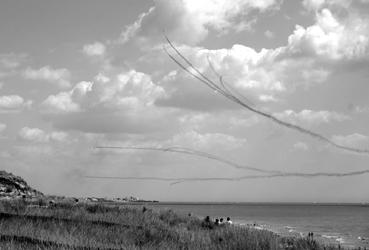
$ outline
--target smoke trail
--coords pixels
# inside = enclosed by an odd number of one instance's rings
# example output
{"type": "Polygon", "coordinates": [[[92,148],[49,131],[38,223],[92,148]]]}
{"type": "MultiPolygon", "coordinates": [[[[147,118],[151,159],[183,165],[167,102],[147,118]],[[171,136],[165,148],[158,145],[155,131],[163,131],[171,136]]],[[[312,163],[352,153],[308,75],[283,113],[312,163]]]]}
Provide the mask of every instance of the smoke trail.
{"type": "Polygon", "coordinates": [[[358,171],[339,173],[319,172],[313,173],[287,173],[264,175],[248,175],[237,177],[202,177],[186,178],[164,177],[158,177],[148,176],[144,177],[126,176],[121,177],[113,176],[83,176],[83,178],[94,179],[103,179],[126,180],[138,180],[161,181],[170,182],[171,185],[187,182],[203,182],[207,181],[211,182],[218,181],[240,181],[250,179],[267,179],[274,178],[297,177],[306,178],[329,177],[335,177],[340,178],[344,177],[361,175],[369,173],[369,170],[362,170],[358,171]]]}
{"type": "Polygon", "coordinates": [[[236,169],[250,170],[262,173],[274,174],[278,174],[285,173],[282,171],[274,170],[270,170],[259,168],[243,165],[238,164],[236,163],[208,153],[191,149],[190,148],[180,147],[165,147],[167,148],[159,147],[141,147],[121,146],[98,146],[94,148],[101,149],[112,149],[135,150],[144,150],[157,151],[177,153],[191,155],[195,156],[209,159],[223,163],[227,165],[236,169]]]}
{"type": "Polygon", "coordinates": [[[231,101],[243,107],[280,125],[297,131],[304,134],[308,135],[314,138],[327,143],[332,146],[346,151],[358,153],[363,154],[369,154],[369,149],[361,149],[342,145],[338,144],[326,137],[320,134],[302,127],[284,121],[279,119],[271,114],[265,112],[251,106],[244,101],[237,97],[230,89],[224,81],[219,77],[220,85],[211,80],[193,65],[173,44],[168,37],[164,35],[165,38],[170,47],[175,53],[180,58],[178,59],[170,54],[168,50],[164,46],[164,49],[168,56],[179,66],[188,73],[213,90],[217,93],[222,95],[231,101]],[[183,63],[180,62],[182,59],[183,63]]]}
{"type": "Polygon", "coordinates": [[[276,170],[269,170],[247,166],[240,165],[231,161],[219,157],[211,154],[182,147],[169,147],[165,148],[159,147],[151,147],[111,146],[98,146],[97,149],[112,149],[135,150],[145,150],[169,152],[192,155],[214,160],[225,164],[237,169],[249,170],[268,174],[266,175],[247,175],[239,177],[203,177],[189,178],[155,177],[150,176],[146,177],[140,177],[128,176],[124,177],[104,176],[83,176],[84,178],[97,179],[106,179],[129,180],[140,180],[163,181],[171,182],[171,185],[173,185],[185,182],[212,181],[239,181],[249,179],[259,179],[291,177],[311,178],[322,177],[343,177],[361,175],[369,173],[369,169],[349,172],[318,172],[310,173],[292,172],[276,170]]]}

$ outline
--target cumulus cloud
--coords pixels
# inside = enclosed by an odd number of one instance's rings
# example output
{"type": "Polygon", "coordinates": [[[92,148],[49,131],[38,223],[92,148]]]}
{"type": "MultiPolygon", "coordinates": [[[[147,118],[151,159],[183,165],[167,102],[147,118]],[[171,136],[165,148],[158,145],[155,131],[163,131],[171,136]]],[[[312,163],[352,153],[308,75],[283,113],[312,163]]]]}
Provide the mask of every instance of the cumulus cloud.
{"type": "Polygon", "coordinates": [[[74,129],[96,133],[116,133],[121,131],[125,132],[138,133],[149,132],[156,129],[160,130],[164,123],[163,117],[166,116],[170,120],[170,115],[164,110],[159,110],[154,104],[155,100],[165,93],[164,89],[153,82],[149,75],[133,70],[121,72],[113,72],[101,74],[95,77],[94,82],[79,82],[72,90],[48,96],[42,103],[43,112],[53,122],[55,126],[61,129],[74,129]]]}
{"type": "Polygon", "coordinates": [[[30,141],[42,142],[46,142],[48,139],[47,135],[46,134],[43,130],[36,128],[23,127],[19,132],[20,139],[21,138],[30,141]]]}
{"type": "Polygon", "coordinates": [[[283,120],[288,122],[300,124],[317,125],[324,123],[328,123],[333,121],[337,121],[339,122],[350,119],[348,116],[336,112],[328,111],[323,111],[303,110],[299,112],[296,112],[292,110],[286,110],[280,113],[276,113],[275,116],[283,120]]]}
{"type": "Polygon", "coordinates": [[[64,68],[58,69],[54,69],[49,66],[46,66],[39,69],[37,69],[27,68],[23,73],[24,78],[32,80],[41,80],[49,82],[54,84],[60,87],[61,88],[67,88],[71,86],[69,79],[70,79],[70,71],[64,68]]]}
{"type": "Polygon", "coordinates": [[[297,25],[293,34],[288,37],[288,53],[301,56],[311,56],[320,58],[322,60],[333,60],[335,61],[344,59],[349,60],[359,59],[368,56],[369,49],[368,45],[369,37],[369,33],[368,18],[360,15],[355,12],[350,12],[344,17],[340,17],[327,8],[324,8],[316,12],[316,23],[313,25],[306,28],[299,25],[297,25]]]}
{"type": "MultiPolygon", "coordinates": [[[[321,83],[327,80],[334,68],[334,64],[351,61],[359,60],[368,56],[369,33],[368,20],[364,17],[351,12],[345,17],[340,17],[327,8],[320,8],[316,13],[316,23],[305,28],[297,25],[293,33],[289,36],[287,46],[271,49],[262,49],[258,51],[244,45],[236,44],[229,49],[208,50],[203,48],[198,48],[182,46],[178,46],[181,52],[198,68],[206,74],[214,77],[214,73],[209,68],[208,57],[217,72],[238,91],[254,101],[258,100],[264,102],[277,100],[279,95],[285,92],[292,92],[300,86],[309,87],[315,83],[321,83]]],[[[187,90],[183,85],[177,84],[178,90],[171,90],[169,95],[158,103],[162,105],[183,105],[181,95],[185,93],[194,97],[198,96],[201,91],[197,89],[192,92],[187,90]]],[[[188,80],[183,78],[183,74],[176,74],[171,81],[179,82],[188,80]]],[[[194,106],[197,98],[191,105],[194,106]]]]}
{"type": "MultiPolygon", "coordinates": [[[[217,72],[236,90],[256,104],[279,101],[287,93],[291,93],[301,87],[308,88],[317,83],[322,83],[326,81],[334,70],[334,64],[365,58],[368,54],[369,34],[368,20],[363,16],[351,11],[348,15],[343,16],[328,8],[337,5],[339,9],[349,5],[332,1],[304,1],[305,6],[312,5],[316,6],[315,23],[307,28],[297,25],[293,33],[289,37],[286,45],[278,48],[256,50],[245,45],[237,44],[228,49],[209,50],[204,48],[177,45],[181,52],[201,71],[216,80],[217,78],[210,68],[208,58],[217,72]]],[[[143,40],[160,32],[153,25],[161,21],[171,26],[165,31],[175,43],[178,36],[190,40],[193,33],[197,38],[193,41],[177,41],[194,44],[206,37],[209,30],[223,30],[231,29],[238,22],[237,18],[247,5],[249,9],[264,11],[279,5],[277,1],[263,1],[259,2],[249,1],[227,3],[220,1],[214,1],[208,4],[203,3],[197,4],[191,2],[191,7],[186,5],[191,1],[184,1],[182,5],[175,1],[157,1],[155,6],[139,18],[133,26],[127,27],[128,33],[124,33],[124,41],[128,41],[130,37],[136,36],[143,40]],[[200,25],[196,23],[196,28],[190,29],[192,22],[197,22],[197,18],[201,19],[200,25]],[[193,14],[196,18],[187,18],[193,14]],[[181,34],[191,34],[185,36],[181,34]]],[[[180,71],[172,75],[163,77],[163,84],[168,95],[161,96],[155,103],[160,106],[183,107],[198,110],[207,110],[230,107],[219,98],[211,96],[204,102],[204,96],[209,97],[209,92],[190,84],[189,76],[180,71]],[[192,98],[193,102],[188,102],[188,96],[192,98]]]]}
{"type": "Polygon", "coordinates": [[[50,95],[42,104],[46,111],[58,113],[59,112],[64,113],[81,111],[85,111],[94,108],[100,108],[112,110],[127,109],[136,109],[152,105],[156,98],[164,94],[164,90],[152,82],[151,77],[141,72],[132,70],[115,75],[113,80],[100,74],[95,78],[96,82],[88,82],[84,81],[77,84],[72,90],[54,95],[50,95]]]}
{"type": "Polygon", "coordinates": [[[202,1],[186,0],[182,1],[178,0],[171,1],[165,0],[155,0],[155,7],[151,8],[147,13],[142,14],[134,24],[126,27],[121,36],[121,41],[125,42],[135,35],[142,39],[146,39],[154,37],[161,37],[163,29],[173,40],[184,42],[191,44],[195,44],[206,38],[211,29],[223,33],[232,29],[238,31],[249,27],[248,22],[254,22],[253,18],[249,18],[248,15],[252,10],[263,12],[279,5],[281,1],[271,0],[264,0],[260,1],[250,0],[246,1],[240,0],[231,1],[221,0],[206,0],[202,1]]]}
{"type": "Polygon", "coordinates": [[[52,132],[48,133],[41,129],[37,128],[34,128],[24,127],[19,131],[18,136],[22,139],[28,141],[35,142],[44,143],[52,141],[57,142],[64,142],[67,140],[68,136],[65,132],[59,132],[61,131],[56,132],[52,132]]]}
{"type": "Polygon", "coordinates": [[[23,109],[24,108],[28,108],[31,106],[32,102],[31,100],[25,101],[21,96],[15,95],[8,95],[6,96],[0,96],[0,113],[17,112],[23,109]]]}
{"type": "Polygon", "coordinates": [[[64,113],[77,112],[82,110],[79,101],[83,99],[86,96],[87,92],[91,90],[93,83],[91,82],[86,82],[84,81],[79,83],[71,90],[67,92],[61,92],[55,95],[51,95],[46,98],[42,103],[43,111],[49,113],[64,113]]]}
{"type": "MultiPolygon", "coordinates": [[[[308,88],[317,83],[325,82],[341,63],[356,63],[357,61],[369,59],[369,34],[368,17],[352,10],[350,0],[347,4],[340,1],[313,1],[305,4],[312,4],[317,7],[315,14],[315,23],[307,28],[297,25],[293,33],[289,37],[286,45],[278,48],[257,50],[237,43],[229,49],[208,50],[203,48],[177,46],[182,53],[201,71],[217,80],[209,66],[208,57],[217,72],[232,86],[238,91],[255,102],[259,101],[263,102],[279,100],[283,92],[291,93],[300,87],[308,88]],[[340,14],[340,10],[347,7],[346,15],[340,14]],[[332,7],[332,10],[327,7],[332,7]]],[[[170,90],[170,95],[161,100],[158,104],[170,106],[183,105],[181,95],[191,96],[195,97],[199,96],[200,89],[191,92],[178,83],[178,90],[170,90]]],[[[171,81],[182,82],[189,80],[181,74],[176,74],[171,81]]],[[[196,99],[191,105],[195,107],[196,99]]]]}
{"type": "Polygon", "coordinates": [[[83,46],[83,51],[86,55],[91,56],[104,56],[106,52],[106,46],[103,44],[99,42],[94,42],[96,43],[88,44],[83,46]]]}
{"type": "MultiPolygon", "coordinates": [[[[309,60],[298,58],[289,58],[283,57],[286,48],[282,47],[274,49],[263,49],[257,51],[250,47],[238,44],[234,44],[230,49],[223,49],[211,50],[197,47],[179,46],[178,49],[202,72],[215,81],[219,81],[218,76],[214,74],[213,69],[236,91],[240,93],[252,102],[275,102],[280,99],[279,96],[287,93],[291,93],[296,89],[302,86],[307,88],[313,84],[324,82],[330,74],[330,72],[316,65],[314,60],[309,60]]],[[[157,104],[169,106],[181,106],[185,107],[190,105],[192,109],[204,109],[218,108],[216,104],[204,105],[208,102],[215,100],[213,97],[204,101],[205,96],[209,97],[209,92],[200,87],[196,88],[194,84],[190,84],[191,80],[198,84],[197,80],[193,79],[185,72],[179,70],[179,73],[173,74],[169,77],[166,75],[163,79],[163,85],[169,90],[168,95],[159,100],[157,104]],[[185,101],[188,96],[192,96],[193,102],[189,103],[185,101]]],[[[220,104],[227,108],[227,103],[223,102],[220,104]]]]}

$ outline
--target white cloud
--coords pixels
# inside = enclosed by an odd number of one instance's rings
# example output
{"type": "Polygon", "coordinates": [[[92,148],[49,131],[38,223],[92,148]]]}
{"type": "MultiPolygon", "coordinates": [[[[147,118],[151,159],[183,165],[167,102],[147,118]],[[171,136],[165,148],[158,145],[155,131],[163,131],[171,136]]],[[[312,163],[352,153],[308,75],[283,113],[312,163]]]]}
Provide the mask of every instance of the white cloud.
{"type": "Polygon", "coordinates": [[[61,131],[48,133],[41,129],[37,128],[35,128],[23,127],[19,132],[18,134],[20,138],[27,141],[43,143],[54,141],[55,142],[63,142],[67,141],[68,135],[64,132],[59,132],[61,131]]]}
{"type": "Polygon", "coordinates": [[[164,89],[152,81],[150,76],[144,73],[133,70],[119,72],[114,70],[102,73],[95,77],[94,82],[80,82],[71,91],[64,91],[57,94],[48,96],[42,103],[42,111],[57,128],[63,130],[67,130],[71,129],[95,133],[115,133],[119,132],[144,133],[148,133],[154,130],[160,130],[164,128],[164,124],[171,122],[176,122],[171,116],[170,111],[163,109],[159,110],[154,104],[156,99],[165,94],[164,89]],[[164,121],[167,119],[173,119],[170,121],[164,121]]]}
{"type": "Polygon", "coordinates": [[[100,103],[105,107],[114,109],[125,108],[136,108],[142,105],[152,105],[155,100],[160,96],[164,94],[164,90],[160,87],[153,83],[150,76],[141,72],[138,72],[134,70],[130,70],[116,75],[114,80],[107,84],[103,82],[105,81],[95,83],[93,89],[94,102],[100,103]]]}
{"type": "Polygon", "coordinates": [[[192,130],[190,131],[184,132],[177,134],[165,144],[173,146],[173,145],[192,148],[204,150],[216,149],[229,150],[234,150],[243,146],[246,144],[247,140],[242,138],[236,138],[230,135],[225,134],[221,133],[200,133],[192,130]]]}
{"type": "Polygon", "coordinates": [[[55,84],[61,88],[66,88],[70,87],[70,73],[67,69],[63,68],[59,69],[54,69],[49,66],[46,66],[39,69],[34,69],[28,68],[23,72],[23,76],[27,79],[36,80],[42,80],[50,82],[55,84]]]}
{"type": "Polygon", "coordinates": [[[69,137],[67,133],[59,131],[55,131],[50,133],[49,134],[49,140],[60,142],[64,142],[68,140],[69,137]]]}
{"type": "Polygon", "coordinates": [[[83,100],[88,92],[91,91],[93,83],[91,82],[86,82],[84,81],[79,83],[71,90],[67,92],[61,92],[55,95],[50,95],[43,101],[42,106],[45,112],[50,113],[66,113],[82,111],[79,101],[83,100]]]}
{"type": "Polygon", "coordinates": [[[107,76],[101,73],[97,74],[99,75],[96,75],[94,79],[98,82],[105,83],[111,82],[110,81],[111,79],[107,76]]]}
{"type": "Polygon", "coordinates": [[[3,108],[12,109],[20,107],[24,103],[24,99],[21,97],[17,95],[10,95],[8,96],[1,96],[0,99],[0,107],[3,108]]]}
{"type": "MultiPolygon", "coordinates": [[[[316,11],[323,8],[328,7],[337,7],[341,8],[348,9],[351,4],[354,1],[352,0],[303,0],[303,6],[309,10],[313,10],[316,11]]],[[[367,0],[358,0],[360,1],[364,2],[367,0]]]]}
{"type": "Polygon", "coordinates": [[[5,124],[0,122],[0,133],[2,133],[7,127],[7,125],[5,124]]]}
{"type": "Polygon", "coordinates": [[[20,139],[21,138],[25,140],[39,142],[46,142],[48,141],[48,137],[44,131],[38,128],[35,128],[23,127],[19,132],[20,139]]]}
{"type": "MultiPolygon", "coordinates": [[[[282,94],[291,93],[298,87],[308,87],[313,84],[324,82],[328,77],[330,72],[316,65],[314,60],[310,60],[298,58],[284,58],[280,55],[285,55],[285,47],[273,49],[263,49],[258,52],[252,48],[237,44],[228,49],[209,50],[202,48],[196,48],[185,46],[178,47],[182,54],[188,58],[199,70],[217,82],[218,81],[212,69],[222,76],[223,80],[234,89],[252,102],[277,102],[282,94]],[[212,67],[208,64],[210,59],[212,67]]],[[[182,101],[181,95],[192,96],[194,102],[188,103],[193,107],[197,106],[203,109],[205,101],[206,97],[196,99],[195,97],[204,94],[209,97],[209,91],[202,91],[202,88],[195,88],[189,82],[191,78],[185,71],[180,71],[170,77],[166,76],[163,79],[163,85],[166,89],[168,94],[160,104],[165,105],[179,106],[179,103],[185,105],[182,101]],[[197,104],[197,99],[202,102],[197,104]]],[[[215,105],[209,105],[210,108],[215,107],[215,105]]],[[[191,79],[198,84],[197,80],[191,79]]]]}
{"type": "MultiPolygon", "coordinates": [[[[300,87],[308,88],[313,84],[325,82],[334,70],[334,65],[345,61],[356,60],[367,56],[369,40],[368,20],[355,13],[351,13],[346,17],[341,17],[327,8],[319,7],[316,13],[316,22],[307,28],[297,25],[294,33],[290,35],[286,46],[273,49],[263,49],[259,51],[243,45],[235,44],[229,49],[208,50],[203,48],[199,48],[177,45],[180,51],[203,72],[210,76],[215,76],[209,66],[208,57],[218,73],[222,75],[224,80],[236,90],[254,102],[274,102],[282,99],[281,95],[290,94],[300,87]]],[[[174,2],[158,1],[157,5],[145,16],[141,16],[141,21],[136,24],[136,33],[144,33],[146,37],[154,36],[155,30],[151,25],[159,20],[163,21],[168,10],[175,10],[170,17],[171,22],[164,22],[172,25],[167,31],[171,40],[176,41],[176,31],[181,38],[185,34],[195,34],[200,33],[205,37],[210,29],[225,29],[230,24],[234,25],[238,21],[228,17],[235,16],[247,5],[262,11],[279,5],[273,1],[259,3],[251,1],[240,4],[238,1],[230,3],[225,7],[221,5],[205,8],[206,4],[202,2],[187,8],[187,0],[181,6],[174,2]],[[191,32],[187,30],[196,19],[204,16],[201,21],[204,26],[198,25],[191,32]],[[194,12],[202,13],[197,15],[195,19],[188,18],[190,23],[177,21],[194,12]],[[185,23],[185,27],[180,26],[185,23]]],[[[188,82],[188,74],[181,72],[163,80],[167,95],[157,102],[158,105],[179,107],[188,105],[192,109],[209,109],[217,105],[206,105],[196,100],[205,101],[200,96],[204,93],[210,93],[194,88],[187,87],[183,84],[168,84],[175,82],[188,82]],[[185,96],[192,96],[193,102],[184,104],[185,96]]],[[[195,43],[203,39],[200,35],[191,43],[195,43]]],[[[334,2],[329,0],[329,5],[323,5],[329,7],[334,2]]],[[[320,6],[319,1],[316,1],[315,5],[320,6]]],[[[191,39],[187,35],[185,39],[191,39]]],[[[339,4],[342,9],[343,4],[339,4]]]]}
{"type": "Polygon", "coordinates": [[[309,147],[306,143],[302,142],[298,142],[293,145],[293,149],[299,151],[305,151],[309,150],[309,147]]]}
{"type": "Polygon", "coordinates": [[[28,55],[22,54],[8,53],[10,54],[0,54],[0,69],[14,69],[20,66],[22,62],[24,62],[27,56],[28,55]]]}
{"type": "Polygon", "coordinates": [[[210,30],[214,30],[222,33],[232,29],[239,31],[243,28],[249,28],[248,23],[255,21],[247,16],[252,10],[256,10],[263,12],[274,7],[277,7],[281,1],[271,0],[264,0],[260,1],[252,0],[247,1],[241,0],[228,1],[226,0],[205,0],[201,1],[191,0],[185,0],[181,1],[177,0],[155,0],[155,7],[150,9],[147,13],[142,14],[134,24],[127,26],[121,37],[121,41],[125,42],[131,37],[137,35],[144,39],[156,36],[161,36],[163,29],[175,41],[183,41],[191,44],[195,44],[206,38],[210,30]]]}
{"type": "Polygon", "coordinates": [[[28,108],[32,105],[32,101],[28,100],[29,101],[25,101],[21,96],[15,95],[9,95],[5,96],[0,96],[0,113],[15,112],[19,111],[24,108],[28,108]]]}
{"type": "Polygon", "coordinates": [[[64,113],[81,111],[85,111],[94,108],[102,108],[111,110],[144,108],[144,106],[150,106],[160,96],[164,94],[164,90],[160,87],[154,84],[149,76],[141,72],[132,70],[117,74],[112,81],[108,76],[100,75],[95,78],[96,82],[86,82],[84,81],[77,84],[72,90],[54,95],[50,95],[42,104],[46,111],[54,113],[64,113]]]}
{"type": "Polygon", "coordinates": [[[26,54],[18,54],[12,53],[9,53],[5,54],[0,54],[0,78],[2,78],[10,76],[15,74],[20,65],[26,60],[27,56],[26,54]]]}
{"type": "Polygon", "coordinates": [[[369,31],[368,18],[359,16],[355,13],[349,13],[346,18],[339,18],[329,9],[325,8],[316,12],[316,23],[313,25],[306,28],[297,25],[293,34],[288,37],[288,46],[287,50],[292,54],[317,57],[322,59],[337,60],[352,60],[367,57],[369,52],[368,44],[369,38],[369,31]]]}
{"type": "Polygon", "coordinates": [[[155,11],[155,7],[153,7],[149,9],[148,12],[140,14],[136,21],[132,24],[131,25],[127,25],[123,31],[120,35],[118,42],[123,44],[127,42],[135,36],[139,31],[141,27],[143,19],[147,16],[150,15],[151,12],[155,11]]]}
{"type": "Polygon", "coordinates": [[[264,33],[265,36],[269,39],[270,39],[274,38],[275,34],[271,31],[270,30],[266,30],[264,33]]]}
{"type": "Polygon", "coordinates": [[[369,107],[367,106],[352,106],[351,110],[356,113],[365,113],[369,112],[369,107]]]}
{"type": "Polygon", "coordinates": [[[325,2],[325,0],[303,0],[303,4],[307,9],[312,10],[316,10],[322,7],[325,2]]]}
{"type": "Polygon", "coordinates": [[[96,43],[88,44],[83,46],[83,51],[86,55],[91,56],[104,56],[106,52],[106,46],[103,44],[99,42],[94,42],[96,43]]]}
{"type": "Polygon", "coordinates": [[[260,123],[260,119],[255,115],[251,115],[248,117],[236,111],[232,111],[230,112],[223,112],[211,113],[205,112],[197,113],[188,113],[180,114],[178,119],[180,123],[181,128],[185,128],[190,131],[208,131],[206,132],[215,131],[225,131],[230,133],[234,133],[238,131],[244,131],[245,128],[249,128],[254,126],[260,123]]]}
{"type": "Polygon", "coordinates": [[[281,113],[279,113],[273,114],[278,118],[289,122],[301,124],[316,125],[323,123],[328,123],[332,121],[337,121],[339,122],[350,119],[348,116],[336,112],[328,111],[319,111],[307,110],[303,110],[299,112],[298,113],[292,110],[286,110],[281,113]]]}
{"type": "Polygon", "coordinates": [[[78,104],[74,103],[69,92],[62,92],[60,93],[55,95],[51,95],[47,97],[47,99],[43,101],[42,105],[44,109],[44,111],[52,113],[62,113],[75,112],[80,111],[80,108],[78,104]]]}
{"type": "Polygon", "coordinates": [[[259,98],[260,101],[265,102],[278,102],[278,100],[272,95],[260,95],[259,98]]]}
{"type": "Polygon", "coordinates": [[[358,148],[368,148],[369,146],[369,137],[365,135],[363,135],[359,133],[353,133],[355,134],[345,135],[347,136],[341,135],[336,135],[332,136],[332,140],[338,144],[344,146],[358,148]]]}
{"type": "MultiPolygon", "coordinates": [[[[191,62],[203,72],[210,76],[215,75],[209,68],[208,57],[218,73],[222,75],[224,80],[229,83],[238,91],[253,101],[258,100],[263,102],[271,101],[279,99],[283,92],[291,93],[301,86],[307,88],[316,83],[322,83],[326,81],[338,64],[355,62],[369,57],[369,25],[368,18],[350,10],[347,15],[339,15],[329,9],[319,7],[316,13],[316,22],[312,25],[305,28],[298,25],[289,37],[287,46],[271,49],[262,49],[258,51],[243,45],[235,44],[229,49],[207,50],[207,49],[182,46],[177,46],[182,53],[189,58],[191,62]]],[[[173,100],[166,96],[166,104],[174,103],[180,100],[178,93],[184,91],[184,87],[179,85],[178,89],[170,92],[173,100]]],[[[183,77],[183,72],[174,77],[174,81],[181,81],[188,80],[188,76],[183,77]]],[[[346,4],[340,4],[341,8],[346,4]]],[[[186,93],[194,95],[194,93],[186,93]]]]}

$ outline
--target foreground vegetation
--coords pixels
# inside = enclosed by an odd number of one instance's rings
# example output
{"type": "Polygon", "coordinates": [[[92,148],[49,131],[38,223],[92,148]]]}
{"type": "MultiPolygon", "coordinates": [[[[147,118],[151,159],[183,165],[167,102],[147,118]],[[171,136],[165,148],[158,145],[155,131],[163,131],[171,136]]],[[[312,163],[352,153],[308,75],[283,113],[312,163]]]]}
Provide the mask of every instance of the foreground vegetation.
{"type": "Polygon", "coordinates": [[[96,204],[67,201],[62,201],[49,203],[44,200],[29,201],[19,199],[0,201],[0,249],[339,249],[333,246],[323,246],[314,241],[301,238],[290,238],[282,237],[268,231],[263,231],[237,226],[217,226],[206,223],[198,218],[179,215],[170,210],[160,211],[154,211],[143,206],[139,206],[104,204],[96,204]]]}

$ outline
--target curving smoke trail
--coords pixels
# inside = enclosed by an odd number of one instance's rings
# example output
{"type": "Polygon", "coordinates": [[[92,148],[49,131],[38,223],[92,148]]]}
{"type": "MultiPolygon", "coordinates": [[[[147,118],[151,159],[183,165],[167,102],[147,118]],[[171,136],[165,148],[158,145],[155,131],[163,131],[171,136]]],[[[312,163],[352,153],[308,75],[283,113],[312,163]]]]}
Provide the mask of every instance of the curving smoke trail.
{"type": "Polygon", "coordinates": [[[343,177],[361,175],[369,173],[369,169],[349,172],[318,172],[310,173],[292,172],[276,170],[269,170],[247,166],[240,165],[236,163],[205,152],[194,150],[182,147],[169,147],[165,148],[161,147],[151,147],[111,146],[97,146],[96,149],[112,149],[135,150],[148,150],[155,151],[170,152],[191,155],[214,160],[220,162],[237,169],[249,170],[264,173],[267,175],[248,175],[237,177],[205,177],[185,178],[163,177],[155,177],[151,176],[141,177],[128,176],[124,177],[104,176],[83,176],[84,178],[97,179],[106,179],[129,180],[140,180],[163,181],[171,182],[171,185],[173,185],[185,182],[212,181],[239,181],[249,179],[259,179],[291,177],[311,178],[322,177],[343,177]]]}
{"type": "Polygon", "coordinates": [[[168,49],[164,47],[164,49],[168,56],[179,66],[188,73],[201,82],[216,92],[225,97],[231,101],[245,108],[278,124],[288,128],[310,136],[314,138],[327,143],[330,145],[339,149],[362,154],[369,154],[369,149],[361,149],[342,145],[338,144],[326,137],[320,134],[302,127],[284,121],[279,119],[271,114],[265,112],[253,107],[245,101],[241,100],[242,99],[236,96],[241,94],[236,92],[222,80],[222,77],[218,75],[220,84],[215,83],[215,82],[205,75],[190,62],[173,44],[168,38],[165,34],[164,36],[169,46],[179,58],[177,58],[170,53],[169,53],[168,49]]]}

